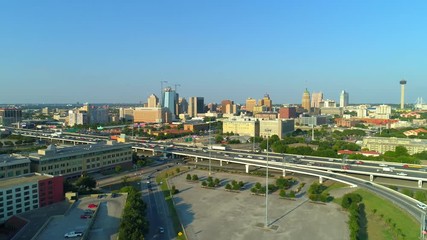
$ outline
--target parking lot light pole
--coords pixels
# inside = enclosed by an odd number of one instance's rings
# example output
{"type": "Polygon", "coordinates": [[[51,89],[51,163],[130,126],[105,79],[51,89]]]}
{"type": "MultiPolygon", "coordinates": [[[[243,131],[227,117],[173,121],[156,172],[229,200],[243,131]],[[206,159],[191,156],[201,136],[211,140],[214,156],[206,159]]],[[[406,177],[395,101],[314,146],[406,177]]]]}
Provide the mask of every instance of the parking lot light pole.
{"type": "Polygon", "coordinates": [[[211,152],[212,148],[211,139],[211,124],[209,121],[209,135],[208,139],[209,137],[208,141],[210,142],[208,142],[209,150],[208,148],[209,154],[209,177],[211,174],[211,152]]]}
{"type": "Polygon", "coordinates": [[[265,194],[266,198],[265,199],[266,203],[265,216],[265,227],[267,228],[269,224],[268,223],[268,173],[269,175],[268,170],[269,164],[268,166],[269,158],[269,134],[271,130],[269,129],[265,129],[265,132],[267,132],[267,149],[266,147],[267,152],[266,163],[266,185],[265,189],[266,193],[265,194]]]}

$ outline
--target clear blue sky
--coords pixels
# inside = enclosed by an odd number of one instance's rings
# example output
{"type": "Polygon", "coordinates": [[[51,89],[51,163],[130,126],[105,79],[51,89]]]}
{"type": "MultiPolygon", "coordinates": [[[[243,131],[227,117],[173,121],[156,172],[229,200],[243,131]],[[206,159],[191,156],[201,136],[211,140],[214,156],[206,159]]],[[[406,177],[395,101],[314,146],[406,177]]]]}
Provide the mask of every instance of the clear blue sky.
{"type": "Polygon", "coordinates": [[[344,89],[350,93],[350,102],[398,103],[400,98],[399,80],[403,77],[409,81],[406,87],[406,101],[412,103],[419,97],[427,98],[427,1],[363,0],[310,1],[306,0],[254,1],[221,0],[207,1],[106,1],[66,0],[22,1],[0,1],[0,103],[67,103],[84,102],[101,103],[106,102],[135,103],[143,101],[152,93],[159,95],[161,81],[166,79],[171,85],[180,84],[178,91],[182,97],[205,96],[205,102],[217,102],[228,98],[242,103],[247,97],[260,98],[268,92],[275,103],[300,103],[302,94],[306,87],[311,91],[323,91],[325,98],[338,100],[339,92],[344,89]]]}

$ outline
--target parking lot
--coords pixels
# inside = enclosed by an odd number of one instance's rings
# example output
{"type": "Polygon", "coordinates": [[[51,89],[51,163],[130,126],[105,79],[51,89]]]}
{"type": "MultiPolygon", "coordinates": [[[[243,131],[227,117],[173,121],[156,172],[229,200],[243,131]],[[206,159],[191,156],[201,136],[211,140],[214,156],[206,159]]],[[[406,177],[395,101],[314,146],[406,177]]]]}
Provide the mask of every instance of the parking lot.
{"type": "MultiPolygon", "coordinates": [[[[190,240],[217,239],[250,240],[267,239],[306,239],[329,240],[344,240],[350,238],[347,223],[348,217],[347,213],[340,210],[340,206],[333,203],[323,204],[312,203],[304,196],[299,198],[295,201],[280,199],[277,192],[269,195],[268,223],[272,226],[268,231],[262,227],[265,222],[265,197],[252,195],[250,189],[257,181],[265,185],[265,178],[246,175],[236,175],[225,173],[216,173],[212,176],[221,180],[221,187],[214,190],[202,188],[200,183],[193,183],[186,181],[186,173],[170,180],[170,184],[174,184],[180,191],[175,197],[176,208],[190,240]],[[247,182],[246,189],[239,193],[228,192],[223,188],[229,180],[234,180],[247,182]]],[[[208,172],[196,170],[190,174],[196,174],[202,179],[207,177],[208,172]]],[[[305,177],[298,177],[299,181],[306,182],[307,186],[316,179],[305,177]]],[[[271,179],[272,184],[275,179],[271,179]]]]}
{"type": "Polygon", "coordinates": [[[41,240],[62,239],[64,238],[64,234],[73,231],[87,232],[92,220],[94,222],[88,239],[115,239],[119,227],[121,214],[124,207],[126,195],[123,195],[113,198],[109,195],[103,198],[89,197],[81,198],[71,210],[66,215],[53,218],[46,227],[39,235],[37,239],[41,240]],[[83,218],[85,215],[85,210],[88,209],[90,204],[96,205],[98,207],[90,209],[97,210],[96,217],[90,218],[83,218]]]}

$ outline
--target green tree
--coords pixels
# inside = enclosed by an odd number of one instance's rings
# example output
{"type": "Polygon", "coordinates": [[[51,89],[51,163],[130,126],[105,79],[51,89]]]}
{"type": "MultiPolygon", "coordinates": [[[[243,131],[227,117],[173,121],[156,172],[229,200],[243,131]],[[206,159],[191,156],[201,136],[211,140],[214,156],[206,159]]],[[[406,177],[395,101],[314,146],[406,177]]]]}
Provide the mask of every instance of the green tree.
{"type": "Polygon", "coordinates": [[[283,189],[281,189],[279,194],[281,198],[282,197],[283,198],[287,196],[286,191],[283,189]]]}
{"type": "Polygon", "coordinates": [[[187,174],[186,176],[186,180],[191,180],[192,178],[190,174],[187,174]]]}
{"type": "Polygon", "coordinates": [[[176,168],[175,171],[176,169],[176,173],[180,173],[180,168],[176,168]]]}
{"type": "Polygon", "coordinates": [[[120,173],[122,170],[122,166],[118,165],[116,166],[115,167],[115,171],[116,173],[120,173]]]}
{"type": "Polygon", "coordinates": [[[192,177],[193,182],[194,181],[198,181],[199,179],[197,174],[194,174],[192,177]]]}
{"type": "Polygon", "coordinates": [[[207,182],[205,181],[204,181],[201,183],[203,187],[206,187],[207,186],[207,182]]]}
{"type": "Polygon", "coordinates": [[[354,204],[357,204],[361,202],[362,200],[362,196],[356,193],[347,193],[349,194],[345,194],[342,199],[342,203],[341,204],[343,208],[348,209],[354,204]]]}
{"type": "Polygon", "coordinates": [[[217,178],[215,178],[214,182],[214,186],[219,186],[220,182],[221,181],[217,178]]]}
{"type": "Polygon", "coordinates": [[[96,180],[95,180],[90,176],[81,176],[75,183],[75,184],[78,188],[86,190],[91,190],[96,187],[96,180]]]}
{"type": "Polygon", "coordinates": [[[225,189],[230,190],[232,189],[232,187],[228,182],[225,187],[225,189]]]}

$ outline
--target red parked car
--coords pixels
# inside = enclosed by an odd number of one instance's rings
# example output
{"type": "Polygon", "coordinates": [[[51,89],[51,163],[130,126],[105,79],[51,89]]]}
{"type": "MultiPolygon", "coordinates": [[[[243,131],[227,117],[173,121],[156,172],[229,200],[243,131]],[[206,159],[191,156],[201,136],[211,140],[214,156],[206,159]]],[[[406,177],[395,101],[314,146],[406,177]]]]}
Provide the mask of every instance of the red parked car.
{"type": "Polygon", "coordinates": [[[405,164],[401,167],[405,168],[409,168],[409,165],[405,164]]]}
{"type": "Polygon", "coordinates": [[[88,205],[88,208],[96,208],[99,206],[97,205],[92,203],[88,205]]]}

